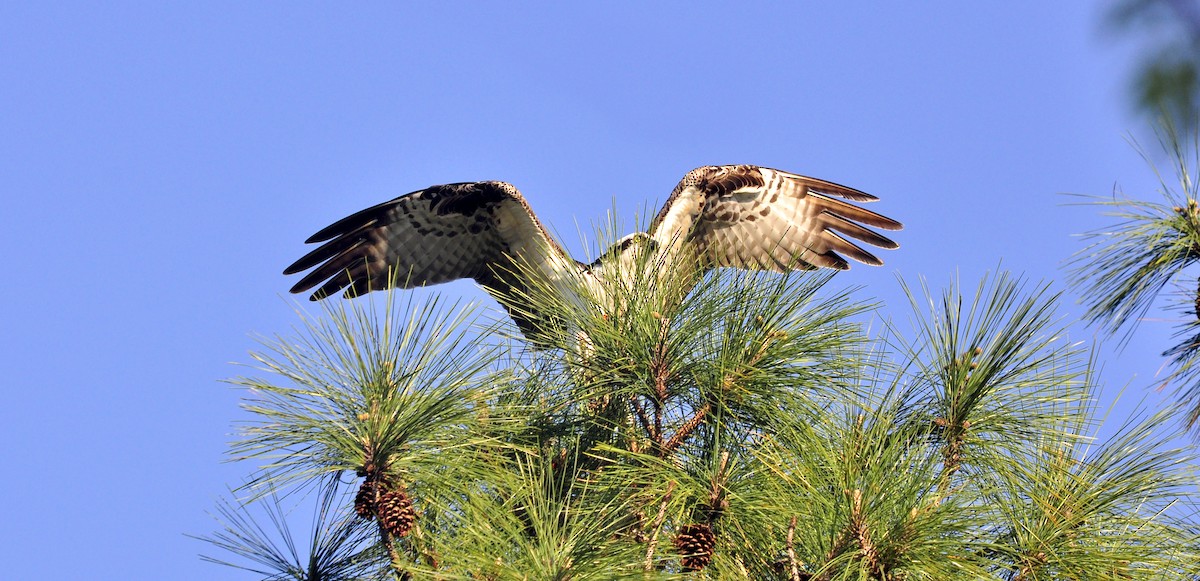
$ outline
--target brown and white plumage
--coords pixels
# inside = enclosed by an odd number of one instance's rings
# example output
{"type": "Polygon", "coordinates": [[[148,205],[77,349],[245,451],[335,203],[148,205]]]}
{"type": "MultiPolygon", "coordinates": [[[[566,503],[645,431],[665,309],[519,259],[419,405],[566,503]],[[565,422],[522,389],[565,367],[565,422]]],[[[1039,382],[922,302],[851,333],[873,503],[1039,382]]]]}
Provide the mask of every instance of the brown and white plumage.
{"type": "Polygon", "coordinates": [[[536,313],[523,305],[512,305],[510,300],[531,288],[551,288],[563,293],[578,292],[571,282],[628,257],[636,239],[648,240],[663,264],[698,265],[701,271],[720,266],[781,271],[823,267],[848,269],[845,257],[876,266],[882,262],[850,239],[890,250],[898,245],[867,227],[900,230],[900,223],[842,200],[865,202],[877,200],[873,195],[826,181],[752,165],[704,166],[688,172],[676,187],[646,233],[625,239],[590,266],[571,259],[540,223],[519,191],[509,183],[489,181],[433,186],[357,212],[315,233],[306,243],[324,243],[288,267],[283,273],[294,274],[314,268],[290,289],[294,294],[316,289],[310,297],[315,301],[343,290],[348,297],[393,286],[409,288],[464,278],[474,279],[497,298],[508,297],[506,307],[524,333],[534,329],[536,313]]]}
{"type": "Polygon", "coordinates": [[[897,243],[863,226],[894,230],[902,228],[899,222],[838,199],[865,202],[876,201],[876,197],[861,191],[830,182],[772,169],[746,165],[701,167],[689,172],[677,186],[650,226],[650,236],[663,248],[674,245],[678,252],[695,252],[705,268],[728,266],[741,268],[785,271],[823,267],[846,269],[849,265],[843,254],[865,264],[882,265],[881,260],[846,238],[853,238],[874,246],[889,249],[897,248],[897,243]]]}

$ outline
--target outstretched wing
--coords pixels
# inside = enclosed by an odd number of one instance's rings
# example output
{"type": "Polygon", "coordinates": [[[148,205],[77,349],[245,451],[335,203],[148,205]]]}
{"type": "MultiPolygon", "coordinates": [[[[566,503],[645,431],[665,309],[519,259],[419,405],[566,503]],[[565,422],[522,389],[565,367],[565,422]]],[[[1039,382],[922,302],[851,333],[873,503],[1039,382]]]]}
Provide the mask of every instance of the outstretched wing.
{"type": "Polygon", "coordinates": [[[881,265],[880,260],[850,239],[885,249],[898,248],[895,242],[867,227],[898,231],[902,227],[899,222],[844,201],[869,202],[878,198],[864,192],[830,182],[772,169],[748,165],[703,166],[689,172],[677,186],[651,225],[650,234],[659,245],[696,256],[704,268],[723,266],[784,271],[822,267],[845,269],[850,266],[844,256],[866,264],[881,265]]]}
{"type": "Polygon", "coordinates": [[[507,294],[521,277],[548,275],[555,269],[570,268],[574,263],[541,225],[518,190],[508,183],[489,181],[440,185],[417,191],[363,210],[342,219],[312,235],[305,243],[324,243],[285,269],[283,274],[294,274],[314,268],[293,286],[290,292],[301,293],[316,288],[310,299],[316,301],[344,290],[347,297],[395,286],[406,288],[436,284],[462,278],[472,278],[489,290],[507,294]]]}

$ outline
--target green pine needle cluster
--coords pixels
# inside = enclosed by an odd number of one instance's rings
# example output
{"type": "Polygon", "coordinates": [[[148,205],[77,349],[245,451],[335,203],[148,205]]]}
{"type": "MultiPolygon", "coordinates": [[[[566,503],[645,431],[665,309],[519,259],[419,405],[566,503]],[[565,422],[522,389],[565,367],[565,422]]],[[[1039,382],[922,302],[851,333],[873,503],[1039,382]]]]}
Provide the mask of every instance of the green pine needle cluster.
{"type": "MultiPolygon", "coordinates": [[[[1160,145],[1172,165],[1170,172],[1155,171],[1160,184],[1158,201],[1127,197],[1117,190],[1111,198],[1091,197],[1084,203],[1101,208],[1104,215],[1116,221],[1111,226],[1083,234],[1086,245],[1069,262],[1072,286],[1080,292],[1087,307],[1086,318],[1112,334],[1122,333],[1125,342],[1170,284],[1177,289],[1170,294],[1167,309],[1176,313],[1174,344],[1165,349],[1163,355],[1169,359],[1169,371],[1161,383],[1173,386],[1178,401],[1177,410],[1189,428],[1200,426],[1200,287],[1188,273],[1200,260],[1200,182],[1196,173],[1200,164],[1200,131],[1183,136],[1168,122],[1159,131],[1160,145]]],[[[1149,155],[1143,155],[1154,169],[1149,155]]]]}

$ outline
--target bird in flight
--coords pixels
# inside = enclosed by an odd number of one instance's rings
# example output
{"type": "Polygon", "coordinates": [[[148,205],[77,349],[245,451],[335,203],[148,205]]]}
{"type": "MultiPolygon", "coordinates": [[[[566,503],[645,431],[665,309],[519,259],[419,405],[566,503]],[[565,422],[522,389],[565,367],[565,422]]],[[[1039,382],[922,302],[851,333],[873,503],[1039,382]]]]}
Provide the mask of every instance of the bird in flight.
{"type": "MultiPolygon", "coordinates": [[[[626,236],[589,265],[575,260],[552,238],[516,187],[496,180],[431,186],[346,216],[308,238],[305,242],[322,244],[283,270],[287,276],[311,269],[291,289],[292,294],[314,290],[310,300],[319,300],[342,291],[347,298],[390,287],[411,288],[471,277],[503,305],[525,336],[536,330],[539,316],[533,304],[518,304],[534,289],[550,289],[559,294],[606,293],[597,278],[607,270],[628,264],[640,253],[652,252],[659,266],[691,269],[694,280],[711,268],[726,267],[784,272],[820,268],[848,269],[846,257],[873,266],[883,262],[850,239],[888,250],[899,245],[870,228],[899,231],[901,223],[848,202],[875,202],[876,196],[831,182],[753,165],[702,166],[684,175],[646,231],[626,236]]],[[[602,303],[607,297],[589,297],[602,303]]]]}

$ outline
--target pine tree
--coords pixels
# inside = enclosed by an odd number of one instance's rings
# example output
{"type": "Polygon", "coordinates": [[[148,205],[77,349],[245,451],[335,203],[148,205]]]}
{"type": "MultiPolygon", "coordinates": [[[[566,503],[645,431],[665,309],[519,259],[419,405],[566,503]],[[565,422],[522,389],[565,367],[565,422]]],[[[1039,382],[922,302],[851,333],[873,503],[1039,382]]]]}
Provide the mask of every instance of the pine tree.
{"type": "MultiPolygon", "coordinates": [[[[1112,335],[1122,334],[1122,341],[1128,341],[1144,316],[1159,300],[1171,284],[1177,288],[1169,294],[1166,308],[1177,313],[1175,343],[1164,350],[1163,356],[1169,359],[1168,374],[1162,381],[1162,386],[1171,386],[1177,398],[1176,410],[1189,428],[1200,428],[1200,287],[1185,273],[1200,261],[1200,175],[1200,132],[1192,131],[1185,137],[1167,120],[1158,129],[1159,141],[1172,166],[1169,172],[1155,171],[1160,183],[1158,201],[1126,196],[1118,188],[1111,197],[1085,197],[1086,205],[1098,207],[1117,223],[1083,235],[1088,244],[1073,257],[1071,263],[1071,284],[1083,294],[1088,310],[1085,317],[1112,335]]],[[[1143,152],[1143,158],[1150,160],[1150,155],[1143,152]]]]}
{"type": "Polygon", "coordinates": [[[1199,567],[1187,451],[1166,447],[1161,413],[1128,425],[1107,442],[1096,443],[1095,387],[1087,351],[1068,340],[1049,289],[1000,272],[965,294],[959,287],[910,289],[912,332],[890,324],[882,337],[868,337],[862,321],[876,310],[832,284],[832,274],[715,271],[697,281],[660,277],[655,284],[628,284],[642,273],[670,271],[647,257],[629,273],[610,273],[610,304],[562,304],[533,288],[529,298],[556,316],[536,339],[537,348],[440,301],[369,300],[330,301],[292,337],[273,339],[255,357],[262,372],[240,380],[251,420],[232,447],[234,457],[260,466],[240,492],[245,503],[222,510],[225,532],[208,539],[257,565],[242,565],[270,579],[755,579],[778,580],[1055,579],[1189,579],[1199,567]],[[266,529],[249,515],[279,492],[318,492],[339,525],[315,527],[311,559],[269,557],[266,529]]]}

